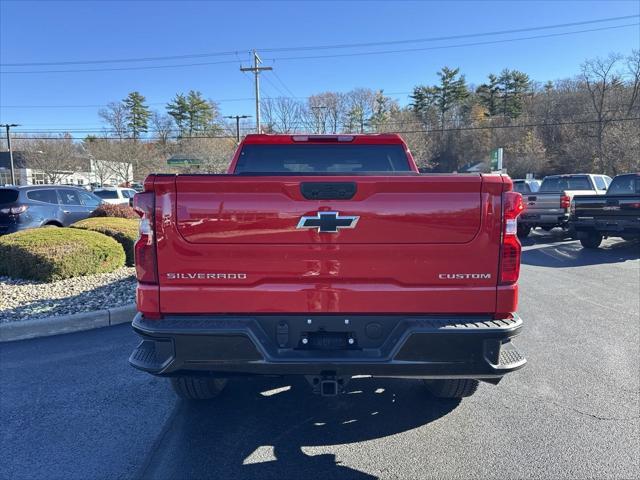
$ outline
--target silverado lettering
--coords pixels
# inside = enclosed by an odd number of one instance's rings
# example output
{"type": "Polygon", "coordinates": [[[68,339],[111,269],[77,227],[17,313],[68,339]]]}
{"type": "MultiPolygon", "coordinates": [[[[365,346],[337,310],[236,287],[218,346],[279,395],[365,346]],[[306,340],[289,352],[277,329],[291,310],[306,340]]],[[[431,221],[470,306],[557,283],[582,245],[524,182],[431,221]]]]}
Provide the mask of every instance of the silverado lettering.
{"type": "Polygon", "coordinates": [[[513,191],[510,177],[498,174],[420,174],[405,142],[397,135],[247,135],[237,149],[227,175],[153,174],[145,180],[144,191],[134,197],[134,208],[141,217],[139,239],[135,245],[138,311],[132,327],[143,339],[129,359],[132,366],[155,375],[169,377],[177,394],[190,399],[212,398],[222,390],[229,375],[303,375],[317,394],[330,395],[341,393],[352,376],[363,375],[422,379],[436,397],[464,397],[473,394],[480,381],[495,384],[527,362],[511,341],[521,331],[522,321],[516,313],[521,247],[517,237],[517,218],[524,208],[521,195],[513,191]]]}
{"type": "Polygon", "coordinates": [[[248,274],[242,273],[166,273],[166,278],[171,280],[178,279],[246,279],[248,274]]]}

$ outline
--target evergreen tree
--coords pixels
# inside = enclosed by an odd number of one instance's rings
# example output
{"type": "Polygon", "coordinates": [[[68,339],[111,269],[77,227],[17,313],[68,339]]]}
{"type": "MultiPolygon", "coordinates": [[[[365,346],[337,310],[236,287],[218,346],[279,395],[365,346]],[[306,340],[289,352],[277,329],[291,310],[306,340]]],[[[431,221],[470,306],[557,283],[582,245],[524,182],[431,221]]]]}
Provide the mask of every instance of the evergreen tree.
{"type": "Polygon", "coordinates": [[[412,106],[415,112],[424,118],[432,108],[437,111],[441,128],[444,128],[446,117],[449,112],[456,107],[460,106],[469,94],[464,75],[459,75],[459,68],[452,69],[448,67],[443,67],[438,73],[440,80],[439,84],[432,86],[419,86],[414,88],[414,92],[411,97],[413,100],[412,106]]]}
{"type": "Polygon", "coordinates": [[[488,76],[489,82],[479,86],[476,91],[477,96],[481,104],[486,108],[488,116],[494,116],[501,115],[506,117],[515,118],[519,117],[523,113],[525,99],[532,87],[531,82],[527,74],[517,70],[504,69],[499,76],[492,74],[488,76]]]}
{"type": "Polygon", "coordinates": [[[166,105],[167,112],[174,120],[177,126],[181,136],[184,136],[186,130],[187,122],[189,117],[188,113],[189,107],[186,97],[182,94],[176,94],[173,100],[166,105]]]}
{"type": "Polygon", "coordinates": [[[522,114],[524,106],[524,101],[531,88],[531,82],[527,74],[517,70],[512,70],[504,69],[499,78],[502,92],[502,115],[513,118],[517,118],[522,114]]]}
{"type": "Polygon", "coordinates": [[[167,112],[174,120],[180,132],[181,136],[192,136],[198,133],[204,133],[219,130],[214,121],[218,114],[217,106],[212,102],[205,99],[199,91],[190,90],[186,96],[183,94],[177,94],[174,98],[167,106],[167,112]]]}
{"type": "Polygon", "coordinates": [[[500,96],[500,84],[497,76],[493,74],[488,75],[489,82],[481,85],[476,90],[476,94],[480,104],[485,107],[487,116],[494,116],[498,114],[499,110],[498,104],[500,96]]]}
{"type": "Polygon", "coordinates": [[[139,138],[141,133],[147,132],[148,128],[148,122],[151,115],[149,108],[145,103],[145,97],[138,92],[135,91],[130,93],[122,102],[125,109],[125,117],[127,127],[133,139],[135,140],[139,138]]]}
{"type": "Polygon", "coordinates": [[[202,97],[202,94],[198,91],[191,90],[187,95],[188,113],[188,125],[190,137],[195,132],[206,132],[210,127],[214,117],[214,109],[211,103],[202,97]]]}

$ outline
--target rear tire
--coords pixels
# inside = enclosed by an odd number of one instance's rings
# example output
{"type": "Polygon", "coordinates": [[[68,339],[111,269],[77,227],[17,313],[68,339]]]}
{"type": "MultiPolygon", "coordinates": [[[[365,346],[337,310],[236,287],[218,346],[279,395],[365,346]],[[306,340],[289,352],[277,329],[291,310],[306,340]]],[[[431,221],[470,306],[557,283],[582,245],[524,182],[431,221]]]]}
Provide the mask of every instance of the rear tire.
{"type": "Polygon", "coordinates": [[[444,380],[424,380],[426,386],[432,395],[439,398],[462,398],[471,396],[475,393],[479,385],[479,381],[471,379],[446,379],[444,380]]]}
{"type": "Polygon", "coordinates": [[[587,232],[580,235],[580,242],[583,248],[591,249],[595,249],[599,247],[603,239],[602,235],[595,232],[587,232]]]}
{"type": "Polygon", "coordinates": [[[196,377],[183,376],[171,378],[171,384],[174,391],[179,397],[188,400],[208,400],[219,396],[226,385],[228,379],[222,378],[196,377]]]}
{"type": "Polygon", "coordinates": [[[525,238],[530,234],[532,227],[523,225],[518,225],[517,228],[517,236],[520,238],[525,238]]]}

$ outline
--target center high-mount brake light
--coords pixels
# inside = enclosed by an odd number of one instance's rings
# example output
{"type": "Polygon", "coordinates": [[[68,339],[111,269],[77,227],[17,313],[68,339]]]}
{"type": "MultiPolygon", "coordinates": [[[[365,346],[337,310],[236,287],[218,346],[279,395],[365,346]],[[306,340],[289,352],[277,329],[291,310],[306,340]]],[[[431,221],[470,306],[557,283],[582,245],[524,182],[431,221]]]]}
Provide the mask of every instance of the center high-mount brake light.
{"type": "Polygon", "coordinates": [[[353,141],[355,137],[352,135],[294,135],[291,137],[294,142],[349,142],[353,141]]]}
{"type": "Polygon", "coordinates": [[[155,197],[154,192],[146,192],[142,193],[138,193],[134,196],[133,207],[136,212],[141,218],[139,228],[139,237],[135,244],[134,249],[137,280],[141,283],[157,283],[155,234],[154,229],[154,217],[155,197]]]}
{"type": "Polygon", "coordinates": [[[521,250],[521,245],[517,236],[517,217],[521,214],[525,207],[520,193],[509,191],[503,193],[503,223],[502,242],[500,266],[500,284],[507,285],[516,283],[519,277],[521,250]]]}

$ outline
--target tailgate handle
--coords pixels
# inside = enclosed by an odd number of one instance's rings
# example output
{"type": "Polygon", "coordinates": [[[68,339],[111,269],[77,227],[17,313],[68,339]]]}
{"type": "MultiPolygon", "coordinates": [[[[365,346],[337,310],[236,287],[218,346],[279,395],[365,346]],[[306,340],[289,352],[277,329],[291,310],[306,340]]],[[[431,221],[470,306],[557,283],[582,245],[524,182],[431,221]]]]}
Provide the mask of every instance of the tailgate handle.
{"type": "Polygon", "coordinates": [[[357,186],[355,182],[303,182],[300,186],[301,192],[305,199],[312,200],[348,200],[354,197],[357,190],[357,186]]]}
{"type": "Polygon", "coordinates": [[[537,196],[529,196],[528,199],[528,201],[535,201],[537,200],[537,196]]]}

